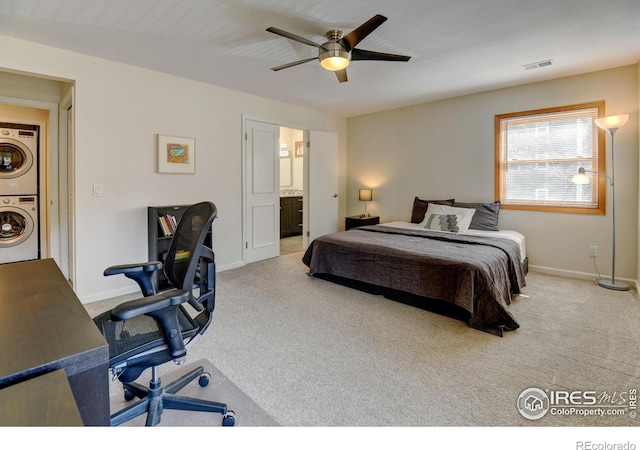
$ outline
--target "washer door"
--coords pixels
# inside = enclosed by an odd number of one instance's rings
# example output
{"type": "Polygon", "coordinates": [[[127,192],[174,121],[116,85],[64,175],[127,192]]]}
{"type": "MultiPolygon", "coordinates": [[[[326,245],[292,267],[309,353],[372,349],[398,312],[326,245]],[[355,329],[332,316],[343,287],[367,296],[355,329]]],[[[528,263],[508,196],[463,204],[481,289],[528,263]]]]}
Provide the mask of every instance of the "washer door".
{"type": "Polygon", "coordinates": [[[6,248],[15,246],[24,242],[32,234],[34,227],[33,220],[27,212],[19,208],[9,206],[7,207],[0,207],[0,248],[6,248]]]}
{"type": "Polygon", "coordinates": [[[19,177],[23,175],[32,167],[34,158],[30,150],[22,143],[13,139],[3,138],[0,141],[0,179],[7,179],[19,177]]]}

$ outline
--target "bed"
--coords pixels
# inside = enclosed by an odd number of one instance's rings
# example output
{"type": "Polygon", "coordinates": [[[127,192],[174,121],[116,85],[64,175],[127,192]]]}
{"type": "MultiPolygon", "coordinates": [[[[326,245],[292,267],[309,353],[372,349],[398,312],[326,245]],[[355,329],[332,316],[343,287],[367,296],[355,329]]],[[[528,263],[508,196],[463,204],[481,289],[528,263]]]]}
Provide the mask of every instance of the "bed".
{"type": "Polygon", "coordinates": [[[527,263],[525,237],[516,231],[497,229],[497,213],[499,209],[497,202],[481,204],[457,203],[453,200],[428,201],[415,198],[411,222],[398,221],[361,227],[317,237],[309,246],[303,256],[303,263],[309,267],[309,275],[357,287],[365,286],[381,288],[377,293],[411,296],[414,306],[445,304],[461,312],[460,318],[476,329],[502,336],[504,331],[517,329],[520,325],[508,309],[512,298],[524,288],[527,263]],[[424,202],[420,207],[416,214],[416,201],[424,202]]]}

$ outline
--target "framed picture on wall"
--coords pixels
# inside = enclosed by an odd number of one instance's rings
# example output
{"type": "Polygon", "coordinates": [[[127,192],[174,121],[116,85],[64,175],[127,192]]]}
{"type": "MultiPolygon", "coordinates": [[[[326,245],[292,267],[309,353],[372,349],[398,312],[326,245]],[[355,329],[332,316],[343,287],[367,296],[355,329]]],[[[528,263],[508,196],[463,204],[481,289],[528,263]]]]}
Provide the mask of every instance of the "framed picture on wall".
{"type": "Polygon", "coordinates": [[[302,141],[298,141],[296,142],[295,143],[295,157],[302,157],[303,155],[303,143],[302,141]]]}
{"type": "Polygon", "coordinates": [[[195,174],[195,139],[191,138],[177,137],[157,134],[157,141],[158,173],[191,174],[195,174]]]}

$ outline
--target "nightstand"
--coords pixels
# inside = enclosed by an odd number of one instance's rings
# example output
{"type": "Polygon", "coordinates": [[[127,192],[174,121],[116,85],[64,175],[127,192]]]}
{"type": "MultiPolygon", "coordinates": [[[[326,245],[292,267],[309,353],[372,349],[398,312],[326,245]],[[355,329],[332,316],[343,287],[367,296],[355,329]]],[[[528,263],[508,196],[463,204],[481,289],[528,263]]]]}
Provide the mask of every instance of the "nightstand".
{"type": "Polygon", "coordinates": [[[355,216],[351,216],[345,217],[345,231],[354,228],[367,225],[376,225],[380,223],[380,216],[373,216],[363,217],[360,215],[355,216]]]}

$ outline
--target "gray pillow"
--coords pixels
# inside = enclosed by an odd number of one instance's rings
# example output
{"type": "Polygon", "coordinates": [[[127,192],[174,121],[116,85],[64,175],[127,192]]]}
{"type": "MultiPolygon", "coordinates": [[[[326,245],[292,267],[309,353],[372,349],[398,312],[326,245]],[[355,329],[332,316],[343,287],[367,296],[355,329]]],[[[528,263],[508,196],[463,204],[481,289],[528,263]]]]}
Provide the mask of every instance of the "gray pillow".
{"type": "Polygon", "coordinates": [[[500,202],[498,201],[491,203],[474,203],[454,202],[454,207],[467,208],[471,208],[477,210],[473,216],[469,229],[489,231],[499,231],[498,224],[498,219],[500,206],[500,202]]]}
{"type": "Polygon", "coordinates": [[[416,196],[414,200],[412,211],[411,220],[412,223],[421,223],[424,219],[429,203],[432,203],[449,206],[453,206],[454,199],[439,200],[425,200],[421,199],[416,196]]]}

